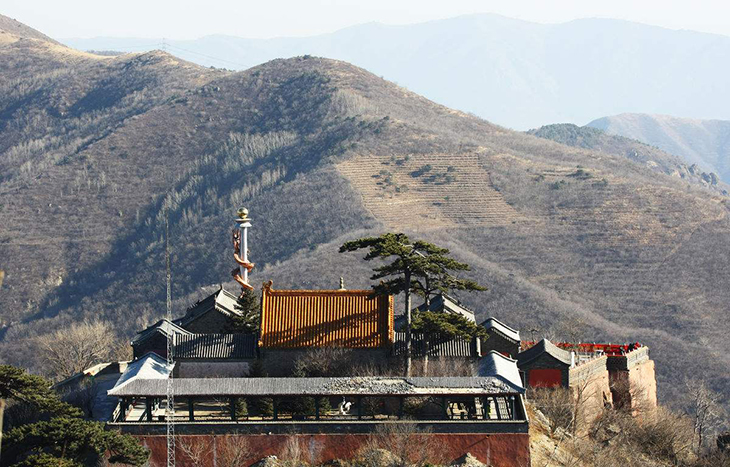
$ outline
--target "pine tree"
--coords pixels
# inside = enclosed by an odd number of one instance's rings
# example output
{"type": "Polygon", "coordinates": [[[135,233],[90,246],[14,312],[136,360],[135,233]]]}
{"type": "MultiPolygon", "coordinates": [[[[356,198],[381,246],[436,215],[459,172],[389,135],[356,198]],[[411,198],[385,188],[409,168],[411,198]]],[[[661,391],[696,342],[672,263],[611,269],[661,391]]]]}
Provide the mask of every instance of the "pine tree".
{"type": "Polygon", "coordinates": [[[43,461],[50,465],[72,465],[76,466],[97,465],[108,455],[108,462],[140,466],[145,464],[150,453],[139,444],[135,438],[129,435],[122,435],[117,432],[105,430],[104,423],[62,416],[39,422],[20,426],[9,431],[7,435],[8,455],[2,459],[21,459],[43,453],[43,461]],[[55,460],[55,464],[51,464],[50,460],[55,460]]]}
{"type": "Polygon", "coordinates": [[[430,311],[416,312],[413,321],[413,331],[436,336],[442,340],[449,340],[457,338],[467,338],[479,337],[485,340],[488,336],[485,328],[460,315],[452,313],[438,313],[430,311]]]}
{"type": "Polygon", "coordinates": [[[347,252],[367,248],[368,252],[364,258],[368,261],[375,259],[395,258],[393,262],[375,268],[371,280],[382,280],[373,288],[376,294],[397,294],[403,292],[405,296],[404,302],[406,321],[406,375],[410,377],[412,358],[412,333],[411,292],[420,293],[428,303],[432,294],[438,291],[443,292],[450,290],[484,290],[484,288],[473,281],[456,277],[450,271],[465,271],[471,269],[467,264],[458,262],[449,256],[449,250],[423,241],[413,241],[403,233],[387,233],[377,237],[368,237],[344,243],[340,248],[339,252],[347,252]]]}
{"type": "Polygon", "coordinates": [[[413,280],[413,288],[414,292],[422,297],[428,306],[432,296],[441,293],[447,293],[454,290],[467,291],[483,291],[487,289],[473,280],[460,278],[455,276],[451,271],[468,271],[472,269],[468,264],[459,262],[448,256],[450,252],[448,249],[430,245],[432,247],[420,254],[425,255],[426,263],[426,267],[422,274],[417,277],[413,280]]]}
{"type": "Polygon", "coordinates": [[[120,463],[139,466],[146,463],[149,453],[131,436],[105,430],[103,423],[89,421],[81,419],[81,411],[60,400],[58,396],[51,388],[51,383],[41,377],[28,374],[24,370],[7,365],[0,365],[0,398],[3,402],[8,399],[25,404],[42,413],[47,420],[21,425],[10,430],[4,438],[6,450],[3,454],[3,463],[11,464],[15,461],[22,461],[19,465],[83,466],[91,462],[101,462],[108,455],[108,463],[120,463]]]}
{"type": "Polygon", "coordinates": [[[235,333],[258,334],[260,325],[260,312],[261,314],[259,299],[257,295],[254,291],[245,290],[238,299],[235,308],[239,314],[233,316],[230,324],[226,330],[230,333],[235,333]]]}
{"type": "Polygon", "coordinates": [[[248,407],[248,403],[246,398],[237,398],[235,402],[236,417],[239,418],[245,417],[249,415],[248,407]]]}

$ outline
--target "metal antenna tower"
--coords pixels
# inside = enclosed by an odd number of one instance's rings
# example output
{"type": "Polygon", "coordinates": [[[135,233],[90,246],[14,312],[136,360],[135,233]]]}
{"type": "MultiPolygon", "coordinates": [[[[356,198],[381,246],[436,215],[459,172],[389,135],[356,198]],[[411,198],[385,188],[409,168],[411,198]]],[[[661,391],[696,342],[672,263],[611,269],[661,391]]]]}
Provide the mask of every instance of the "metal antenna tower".
{"type": "MultiPolygon", "coordinates": [[[[166,393],[167,400],[165,413],[166,427],[167,453],[167,467],[175,467],[175,438],[174,415],[173,371],[174,365],[174,339],[175,335],[174,331],[171,327],[167,336],[167,363],[170,370],[170,374],[167,380],[166,393]]],[[[170,254],[169,241],[169,217],[168,206],[165,209],[165,245],[166,267],[166,287],[167,291],[166,306],[166,316],[168,323],[172,322],[171,276],[170,254]]]]}

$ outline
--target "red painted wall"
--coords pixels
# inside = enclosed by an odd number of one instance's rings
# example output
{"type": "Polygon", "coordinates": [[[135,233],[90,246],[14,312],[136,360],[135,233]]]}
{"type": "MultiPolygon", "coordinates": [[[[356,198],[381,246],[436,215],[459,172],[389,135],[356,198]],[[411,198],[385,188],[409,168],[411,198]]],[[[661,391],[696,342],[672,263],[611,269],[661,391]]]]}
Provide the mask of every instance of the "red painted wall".
{"type": "MultiPolygon", "coordinates": [[[[193,465],[183,451],[181,443],[192,447],[205,462],[206,467],[221,467],[225,464],[226,446],[234,446],[236,440],[245,439],[245,443],[253,454],[249,458],[243,465],[248,466],[266,456],[275,455],[281,459],[285,457],[287,446],[297,442],[303,454],[303,461],[320,463],[336,459],[351,459],[371,437],[366,434],[321,434],[307,435],[303,434],[283,435],[184,435],[179,437],[176,453],[177,466],[193,465]]],[[[529,434],[416,434],[412,442],[415,446],[424,443],[431,445],[436,456],[432,461],[449,464],[468,452],[484,463],[494,467],[529,467],[530,463],[529,434]]],[[[140,436],[139,439],[152,453],[150,460],[150,467],[164,466],[166,462],[166,437],[161,435],[140,436]]]]}
{"type": "Polygon", "coordinates": [[[562,385],[562,373],[560,369],[530,369],[528,377],[528,385],[531,387],[558,387],[562,385]]]}

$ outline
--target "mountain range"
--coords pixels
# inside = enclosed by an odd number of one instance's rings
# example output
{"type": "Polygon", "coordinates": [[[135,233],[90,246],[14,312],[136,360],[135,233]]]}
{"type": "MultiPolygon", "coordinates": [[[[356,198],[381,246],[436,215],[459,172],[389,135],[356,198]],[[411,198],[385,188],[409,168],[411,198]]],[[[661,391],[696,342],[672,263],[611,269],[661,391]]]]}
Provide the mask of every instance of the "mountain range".
{"type": "Polygon", "coordinates": [[[614,116],[601,118],[590,122],[587,126],[599,129],[611,134],[627,137],[655,146],[665,151],[682,157],[690,164],[696,164],[713,172],[726,182],[730,182],[730,120],[704,120],[681,118],[663,115],[635,114],[622,114],[614,116]]]}
{"type": "Polygon", "coordinates": [[[169,212],[176,315],[222,283],[230,284],[233,263],[230,235],[234,213],[241,204],[249,208],[253,219],[250,242],[254,282],[272,279],[278,288],[336,288],[341,276],[348,288],[368,287],[371,266],[358,255],[337,253],[343,241],[396,230],[449,247],[456,258],[473,265],[469,277],[489,287],[487,292],[458,296],[483,319],[492,315],[516,327],[553,338],[643,342],[651,347],[664,400],[679,400],[685,376],[705,376],[714,388],[728,394],[730,386],[727,308],[730,301],[730,199],[717,186],[684,169],[682,161],[655,148],[590,129],[557,127],[534,134],[520,133],[437,103],[344,61],[307,56],[272,61],[240,72],[201,67],[160,51],[112,56],[81,52],[37,36],[39,32],[17,27],[0,32],[0,267],[5,277],[0,290],[0,359],[38,369],[35,337],[82,319],[105,319],[124,338],[163,316],[165,307],[164,213],[169,212]]]}
{"type": "MultiPolygon", "coordinates": [[[[254,39],[215,35],[192,40],[166,40],[165,44],[176,55],[198,64],[242,70],[275,59],[309,54],[347,61],[397,83],[438,103],[476,115],[507,127],[524,130],[552,123],[584,124],[601,116],[632,112],[675,115],[694,118],[730,119],[730,91],[725,82],[730,70],[730,37],[683,30],[672,30],[614,19],[582,19],[560,24],[538,24],[491,14],[477,14],[417,24],[397,26],[369,23],[346,28],[332,33],[309,37],[254,39]]],[[[142,51],[161,48],[162,39],[107,38],[69,39],[61,41],[80,50],[101,50],[142,51]]]]}

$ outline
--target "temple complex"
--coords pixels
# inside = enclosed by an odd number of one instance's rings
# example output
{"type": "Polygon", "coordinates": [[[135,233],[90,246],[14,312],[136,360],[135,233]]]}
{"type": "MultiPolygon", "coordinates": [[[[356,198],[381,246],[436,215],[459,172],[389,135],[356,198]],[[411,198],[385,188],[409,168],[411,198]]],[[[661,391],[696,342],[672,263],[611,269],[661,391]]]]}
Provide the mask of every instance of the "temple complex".
{"type": "MultiPolygon", "coordinates": [[[[449,463],[469,453],[490,466],[529,465],[529,420],[526,404],[531,388],[563,387],[585,403],[583,418],[590,419],[608,406],[631,409],[656,405],[656,382],[647,347],[636,344],[621,346],[522,341],[518,330],[491,316],[481,322],[488,337],[444,339],[413,332],[410,351],[415,363],[426,360],[439,363],[441,374],[423,374],[427,367],[415,365],[414,376],[403,376],[403,360],[407,350],[403,317],[395,316],[393,295],[376,295],[373,290],[347,290],[343,284],[332,290],[276,289],[270,280],[262,286],[257,332],[232,332],[243,313],[238,299],[256,288],[248,284],[254,265],[249,261],[247,231],[252,225],[247,211],[240,209],[232,239],[236,267],[231,274],[241,287],[241,295],[222,288],[192,305],[179,318],[163,319],[140,331],[131,342],[135,360],[116,367],[121,374],[102,397],[112,409],[105,418],[110,428],[137,435],[152,451],[153,463],[165,457],[166,427],[174,422],[176,437],[198,440],[219,436],[240,437],[257,450],[250,463],[274,453],[292,439],[318,444],[321,462],[346,457],[365,444],[371,435],[385,426],[415,425],[426,442],[437,442],[449,463]],[[314,364],[339,367],[339,374],[300,374],[301,367],[314,364]],[[170,390],[174,393],[174,402],[168,406],[170,390]]],[[[475,324],[477,314],[447,294],[440,294],[415,310],[456,314],[475,324]]]]}

